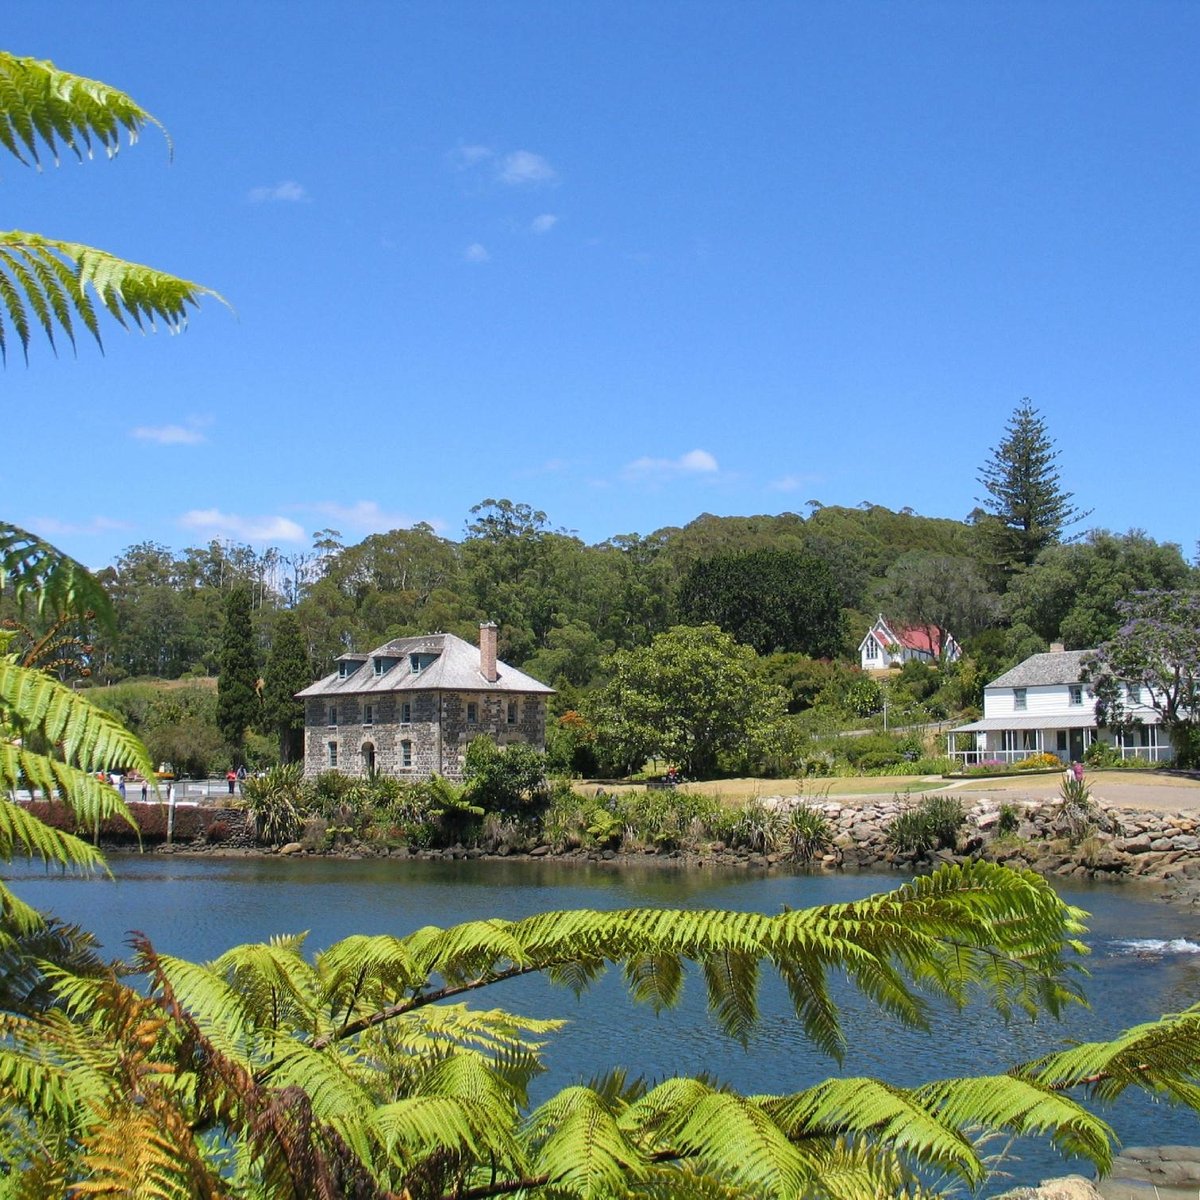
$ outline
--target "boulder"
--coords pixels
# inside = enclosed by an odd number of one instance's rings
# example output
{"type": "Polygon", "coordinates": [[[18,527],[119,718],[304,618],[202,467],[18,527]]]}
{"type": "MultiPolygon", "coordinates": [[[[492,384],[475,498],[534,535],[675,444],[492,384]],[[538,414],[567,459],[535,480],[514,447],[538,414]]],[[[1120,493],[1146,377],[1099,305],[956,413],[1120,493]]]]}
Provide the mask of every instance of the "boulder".
{"type": "Polygon", "coordinates": [[[299,842],[289,842],[280,847],[278,851],[279,855],[294,855],[303,853],[303,845],[299,842]]]}
{"type": "Polygon", "coordinates": [[[1103,1195],[1092,1182],[1079,1175],[1072,1175],[1043,1181],[1036,1187],[1026,1187],[1013,1189],[998,1196],[995,1200],[1104,1200],[1103,1195]]]}

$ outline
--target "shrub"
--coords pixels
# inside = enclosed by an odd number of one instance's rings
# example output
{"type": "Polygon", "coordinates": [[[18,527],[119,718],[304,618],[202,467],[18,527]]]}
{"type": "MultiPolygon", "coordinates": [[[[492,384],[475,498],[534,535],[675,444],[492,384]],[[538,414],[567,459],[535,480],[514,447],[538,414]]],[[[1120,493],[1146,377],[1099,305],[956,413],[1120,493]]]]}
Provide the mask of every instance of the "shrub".
{"type": "Polygon", "coordinates": [[[1062,760],[1054,753],[1044,751],[1039,752],[1019,761],[1016,765],[1018,770],[1028,770],[1061,769],[1063,765],[1062,760]]]}
{"type": "Polygon", "coordinates": [[[765,805],[761,800],[750,801],[739,813],[730,832],[733,844],[761,854],[772,853],[780,847],[785,831],[785,817],[779,809],[765,805]]]}
{"type": "MultiPolygon", "coordinates": [[[[248,804],[252,826],[256,840],[263,844],[277,845],[294,840],[300,830],[307,799],[301,764],[293,763],[283,766],[277,766],[260,775],[248,777],[243,784],[243,795],[248,804]]],[[[337,774],[329,771],[326,775],[337,774]]]]}
{"type": "Polygon", "coordinates": [[[827,851],[833,842],[833,828],[829,820],[823,812],[806,804],[802,804],[789,813],[786,824],[785,836],[793,858],[797,863],[806,864],[827,851]]]}
{"type": "Polygon", "coordinates": [[[1008,837],[1016,834],[1020,825],[1020,816],[1015,806],[1009,803],[1001,803],[996,828],[997,836],[1008,837]]]}
{"type": "Polygon", "coordinates": [[[965,814],[961,803],[956,797],[933,795],[923,799],[917,805],[896,817],[887,829],[887,842],[897,851],[921,854],[943,848],[953,849],[957,842],[958,832],[965,821],[965,814]]]}
{"type": "Polygon", "coordinates": [[[546,756],[525,743],[515,743],[501,750],[488,735],[480,735],[472,740],[467,749],[464,764],[464,777],[470,802],[485,811],[529,815],[543,811],[551,798],[546,778],[546,756]]]}
{"type": "Polygon", "coordinates": [[[1060,799],[1055,812],[1056,825],[1064,831],[1071,844],[1075,845],[1092,834],[1100,823],[1101,813],[1090,793],[1090,789],[1082,775],[1078,779],[1072,774],[1066,774],[1060,784],[1060,799]]]}
{"type": "Polygon", "coordinates": [[[231,835],[231,830],[227,821],[217,820],[209,824],[205,830],[205,841],[213,845],[219,845],[228,841],[231,835]]]}

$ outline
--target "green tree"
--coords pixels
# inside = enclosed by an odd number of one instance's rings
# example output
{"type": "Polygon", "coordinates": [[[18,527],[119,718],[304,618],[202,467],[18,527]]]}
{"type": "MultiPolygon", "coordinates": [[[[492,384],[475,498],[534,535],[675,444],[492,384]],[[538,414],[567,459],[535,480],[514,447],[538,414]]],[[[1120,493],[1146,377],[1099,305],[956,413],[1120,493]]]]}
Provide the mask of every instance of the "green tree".
{"type": "Polygon", "coordinates": [[[754,649],[741,645],[714,624],[696,627],[678,626],[656,637],[649,647],[616,653],[606,664],[610,678],[587,702],[586,712],[595,729],[597,753],[603,759],[627,771],[639,768],[649,757],[662,757],[695,778],[715,775],[723,758],[733,762],[743,762],[753,747],[783,716],[786,699],[783,689],[764,681],[754,649]]]}
{"type": "Polygon", "coordinates": [[[229,593],[226,600],[218,691],[217,724],[225,743],[240,756],[246,731],[257,723],[261,712],[257,689],[258,675],[250,610],[250,592],[246,586],[237,586],[229,593]]]}
{"type": "Polygon", "coordinates": [[[787,651],[831,658],[841,646],[840,593],[832,573],[821,559],[802,552],[764,549],[747,553],[716,556],[696,562],[680,585],[679,610],[685,624],[715,623],[741,643],[754,648],[759,654],[787,651]]]}
{"type": "Polygon", "coordinates": [[[1047,430],[1046,421],[1026,398],[1013,412],[1001,441],[981,468],[978,479],[988,494],[980,499],[987,515],[978,523],[988,562],[997,582],[1003,583],[1014,569],[1031,564],[1042,550],[1058,541],[1064,529],[1090,515],[1072,504],[1073,494],[1063,489],[1057,463],[1060,454],[1047,430]]]}
{"type": "Polygon", "coordinates": [[[278,736],[280,759],[284,765],[300,759],[303,755],[304,711],[303,701],[296,699],[296,693],[312,682],[312,672],[296,616],[291,610],[283,610],[275,619],[274,632],[264,674],[262,721],[265,730],[278,736]]]}
{"type": "Polygon", "coordinates": [[[1158,714],[1174,745],[1176,764],[1188,768],[1200,767],[1200,594],[1192,591],[1144,592],[1119,603],[1118,609],[1124,623],[1114,636],[1084,663],[1084,674],[1095,694],[1098,723],[1120,732],[1140,723],[1139,709],[1147,706],[1158,714]],[[1129,685],[1139,689],[1137,701],[1130,700],[1129,685]]]}
{"type": "Polygon", "coordinates": [[[1119,602],[1140,591],[1171,591],[1187,587],[1194,575],[1177,545],[1157,542],[1138,529],[1118,535],[1105,530],[1093,530],[1079,543],[1049,547],[1041,552],[1033,564],[1013,578],[1003,604],[1011,623],[1027,625],[1046,641],[1062,640],[1070,649],[1094,648],[1114,635],[1123,621],[1118,611],[1119,602]]]}
{"type": "Polygon", "coordinates": [[[881,594],[881,603],[890,617],[904,624],[933,630],[936,635],[940,658],[944,661],[951,635],[960,643],[996,622],[1000,612],[999,598],[989,589],[972,560],[967,558],[921,552],[910,552],[897,559],[888,569],[881,594]]]}

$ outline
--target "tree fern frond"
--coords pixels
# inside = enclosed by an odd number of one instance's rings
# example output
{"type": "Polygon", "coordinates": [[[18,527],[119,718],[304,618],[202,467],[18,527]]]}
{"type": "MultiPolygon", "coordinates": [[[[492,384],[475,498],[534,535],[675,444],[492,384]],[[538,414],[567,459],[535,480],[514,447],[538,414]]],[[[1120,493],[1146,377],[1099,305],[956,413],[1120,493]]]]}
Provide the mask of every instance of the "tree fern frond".
{"type": "Polygon", "coordinates": [[[93,141],[103,147],[110,157],[118,151],[123,132],[133,144],[146,124],[154,124],[167,136],[159,122],[124,93],[101,82],[58,69],[51,62],[0,52],[0,144],[26,165],[40,165],[39,147],[49,150],[57,164],[59,143],[80,158],[92,156],[93,141]]]}
{"type": "Polygon", "coordinates": [[[0,298],[27,358],[31,330],[30,307],[53,345],[54,331],[60,326],[74,344],[72,313],[79,316],[99,345],[103,346],[89,296],[90,291],[121,326],[152,330],[159,320],[173,333],[186,327],[188,313],[205,295],[226,304],[218,293],[194,283],[80,243],[14,230],[0,233],[0,298]]]}
{"type": "Polygon", "coordinates": [[[622,1194],[628,1180],[639,1178],[644,1170],[644,1162],[638,1148],[628,1137],[597,1093],[583,1087],[568,1087],[532,1113],[529,1120],[529,1133],[537,1148],[531,1171],[569,1194],[581,1197],[608,1197],[622,1194]]]}
{"type": "MultiPolygon", "coordinates": [[[[12,524],[0,521],[0,591],[11,589],[19,607],[32,600],[39,616],[47,612],[56,616],[68,613],[81,616],[90,611],[109,630],[115,626],[111,602],[102,586],[86,568],[34,534],[12,524]]],[[[0,271],[0,303],[6,299],[3,286],[4,274],[0,271]]]]}
{"type": "MultiPolygon", "coordinates": [[[[124,727],[116,717],[88,701],[84,696],[43,672],[21,666],[0,655],[0,708],[19,729],[42,731],[49,741],[60,749],[65,763],[86,772],[119,768],[137,770],[147,778],[154,778],[154,765],[141,741],[124,727]]],[[[103,799],[100,790],[85,790],[80,780],[67,795],[72,804],[80,804],[82,815],[91,820],[98,816],[120,814],[123,806],[112,788],[112,800],[103,799]]]]}
{"type": "Polygon", "coordinates": [[[1200,1005],[1181,1012],[1139,1025],[1106,1042],[1086,1042],[1022,1065],[1015,1072],[1042,1085],[1058,1090],[1083,1086],[1105,1101],[1111,1101],[1131,1086],[1175,1096],[1185,1102],[1191,1103],[1191,1090],[1200,1084],[1200,1005]]]}
{"type": "MultiPolygon", "coordinates": [[[[51,827],[20,806],[0,797],[0,858],[10,862],[13,858],[40,858],[47,863],[75,869],[82,873],[106,871],[103,855],[93,846],[72,835],[51,827]]],[[[0,742],[0,779],[12,778],[9,773],[10,760],[20,762],[23,756],[0,742]]],[[[21,773],[16,778],[28,778],[27,774],[21,773]]]]}

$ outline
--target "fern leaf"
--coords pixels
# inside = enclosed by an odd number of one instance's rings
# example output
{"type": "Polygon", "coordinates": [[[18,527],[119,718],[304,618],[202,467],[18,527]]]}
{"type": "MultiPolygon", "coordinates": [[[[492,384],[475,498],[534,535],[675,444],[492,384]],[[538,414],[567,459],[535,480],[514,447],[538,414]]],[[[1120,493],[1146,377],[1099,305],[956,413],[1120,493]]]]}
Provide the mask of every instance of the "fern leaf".
{"type": "MultiPolygon", "coordinates": [[[[91,573],[79,563],[35,535],[12,524],[0,522],[0,590],[11,590],[19,607],[30,601],[34,602],[39,616],[46,612],[56,616],[68,613],[81,616],[90,611],[109,630],[115,626],[111,602],[103,588],[91,573]]],[[[0,302],[7,300],[3,282],[5,276],[0,271],[0,302]]]]}

